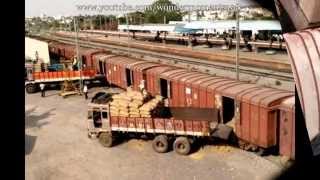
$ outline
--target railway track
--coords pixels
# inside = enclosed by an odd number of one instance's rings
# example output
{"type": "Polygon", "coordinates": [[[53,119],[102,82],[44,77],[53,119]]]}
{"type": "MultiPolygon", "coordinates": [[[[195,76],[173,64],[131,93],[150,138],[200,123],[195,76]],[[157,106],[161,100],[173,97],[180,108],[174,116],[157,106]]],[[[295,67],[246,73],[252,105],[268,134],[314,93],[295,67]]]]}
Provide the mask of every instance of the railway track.
{"type": "MultiPolygon", "coordinates": [[[[209,62],[218,63],[228,64],[234,66],[235,62],[235,58],[234,54],[230,53],[222,52],[213,52],[198,50],[194,50],[190,48],[177,47],[173,46],[165,46],[162,44],[149,43],[141,42],[132,42],[128,44],[128,40],[112,39],[106,38],[100,35],[90,35],[81,33],[83,34],[79,34],[79,39],[81,40],[88,41],[105,44],[125,47],[125,48],[129,47],[132,49],[146,50],[145,51],[178,56],[178,57],[199,59],[204,60],[209,62]]],[[[256,55],[258,56],[246,55],[240,55],[239,65],[246,67],[253,67],[263,69],[273,70],[281,72],[292,73],[290,63],[285,59],[272,58],[269,56],[264,56],[256,55]]],[[[68,38],[74,39],[74,35],[69,32],[60,32],[58,33],[54,33],[55,36],[68,38]]]]}
{"type": "MultiPolygon", "coordinates": [[[[250,44],[254,47],[259,48],[272,48],[280,50],[286,50],[286,44],[284,43],[273,42],[271,45],[269,41],[259,41],[253,42],[251,41],[247,43],[250,44]]],[[[112,31],[101,31],[97,30],[93,31],[87,30],[82,30],[84,31],[80,31],[80,32],[92,34],[106,35],[110,36],[123,37],[128,37],[128,33],[124,32],[112,31]]],[[[223,39],[213,38],[208,38],[208,40],[205,38],[199,37],[195,37],[198,43],[204,44],[209,43],[215,44],[222,45],[225,43],[223,39]]],[[[131,39],[133,36],[138,39],[145,40],[154,40],[156,35],[157,34],[143,33],[136,33],[133,35],[131,31],[129,35],[131,39]]],[[[179,36],[169,35],[165,36],[162,34],[158,37],[163,40],[170,41],[174,41],[183,40],[186,42],[188,41],[188,37],[184,36],[179,36]]],[[[242,39],[240,42],[240,46],[244,46],[246,44],[245,43],[242,39]]],[[[234,45],[236,44],[236,40],[232,41],[234,45]]]]}
{"type": "MultiPolygon", "coordinates": [[[[215,63],[210,61],[192,58],[180,57],[175,55],[171,55],[143,50],[135,48],[126,47],[100,43],[81,40],[77,40],[82,47],[95,48],[105,48],[110,50],[118,54],[134,54],[139,55],[145,57],[150,57],[158,59],[166,60],[170,61],[174,64],[182,63],[189,64],[191,68],[195,66],[200,66],[213,68],[227,71],[236,72],[235,67],[229,64],[225,63],[215,63]]],[[[291,73],[276,72],[271,70],[260,69],[248,67],[243,67],[243,66],[239,68],[240,73],[242,73],[250,75],[267,77],[276,79],[276,80],[293,82],[294,81],[293,77],[291,73]]],[[[75,44],[74,39],[69,38],[50,35],[50,37],[43,37],[48,39],[57,41],[68,44],[75,44]]]]}

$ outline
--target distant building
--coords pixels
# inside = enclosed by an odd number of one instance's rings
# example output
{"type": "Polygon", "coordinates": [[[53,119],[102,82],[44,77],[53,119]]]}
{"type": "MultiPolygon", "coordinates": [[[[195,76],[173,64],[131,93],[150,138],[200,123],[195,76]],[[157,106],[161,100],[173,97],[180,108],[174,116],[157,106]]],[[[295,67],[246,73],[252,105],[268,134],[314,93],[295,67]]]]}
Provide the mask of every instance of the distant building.
{"type": "MultiPolygon", "coordinates": [[[[184,16],[183,15],[182,21],[206,21],[223,20],[234,19],[234,11],[222,10],[212,10],[210,11],[194,11],[190,12],[184,16]]],[[[241,20],[248,19],[252,19],[252,20],[261,18],[262,17],[267,17],[271,19],[272,19],[273,15],[272,12],[260,7],[245,7],[240,9],[239,16],[241,20]]]]}
{"type": "Polygon", "coordinates": [[[25,37],[25,60],[30,60],[35,61],[38,57],[38,60],[44,63],[50,63],[49,50],[48,43],[27,37],[25,37]]]}

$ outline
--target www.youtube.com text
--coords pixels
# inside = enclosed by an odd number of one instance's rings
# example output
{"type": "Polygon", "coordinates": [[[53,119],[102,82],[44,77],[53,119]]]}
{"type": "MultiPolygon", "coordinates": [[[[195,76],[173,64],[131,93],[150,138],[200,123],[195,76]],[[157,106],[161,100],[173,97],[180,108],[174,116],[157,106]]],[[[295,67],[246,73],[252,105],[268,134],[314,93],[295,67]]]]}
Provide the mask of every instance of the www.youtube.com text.
{"type": "Polygon", "coordinates": [[[174,5],[167,5],[163,6],[161,5],[157,6],[147,5],[128,5],[124,3],[120,4],[106,5],[94,5],[90,4],[82,5],[76,5],[77,10],[80,11],[94,11],[101,12],[106,11],[108,12],[113,11],[118,11],[122,12],[129,11],[178,11],[176,10],[185,11],[201,11],[226,10],[233,11],[231,10],[236,10],[237,6],[235,5],[216,5],[218,4],[212,5],[178,5],[180,4],[174,5]]]}

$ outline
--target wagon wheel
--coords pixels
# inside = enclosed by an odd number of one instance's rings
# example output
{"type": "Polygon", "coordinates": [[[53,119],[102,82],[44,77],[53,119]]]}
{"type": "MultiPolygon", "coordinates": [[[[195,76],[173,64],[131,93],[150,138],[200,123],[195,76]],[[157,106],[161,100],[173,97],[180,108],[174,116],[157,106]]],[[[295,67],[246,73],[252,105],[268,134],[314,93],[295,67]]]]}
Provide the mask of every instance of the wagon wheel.
{"type": "Polygon", "coordinates": [[[189,154],[189,153],[191,149],[191,145],[188,139],[189,138],[183,137],[178,137],[174,142],[173,146],[174,150],[176,153],[181,155],[185,155],[189,154]]]}
{"type": "Polygon", "coordinates": [[[168,140],[167,136],[163,135],[159,135],[155,137],[152,143],[152,146],[155,151],[159,153],[164,153],[168,151],[168,140]]]}
{"type": "Polygon", "coordinates": [[[36,85],[34,84],[30,84],[26,85],[26,92],[30,94],[33,93],[35,93],[37,88],[36,89],[36,85]]]}
{"type": "Polygon", "coordinates": [[[100,132],[99,138],[99,142],[103,145],[101,146],[107,147],[111,147],[113,143],[112,133],[111,135],[111,133],[103,132],[101,134],[100,132]]]}

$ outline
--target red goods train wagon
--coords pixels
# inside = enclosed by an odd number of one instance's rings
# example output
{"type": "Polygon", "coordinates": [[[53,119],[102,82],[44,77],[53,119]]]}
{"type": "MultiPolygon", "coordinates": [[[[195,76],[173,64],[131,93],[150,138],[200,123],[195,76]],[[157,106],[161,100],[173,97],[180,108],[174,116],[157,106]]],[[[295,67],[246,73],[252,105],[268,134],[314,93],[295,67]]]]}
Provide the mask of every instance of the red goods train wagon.
{"type": "Polygon", "coordinates": [[[98,55],[93,57],[99,70],[98,71],[107,79],[108,83],[119,87],[125,89],[130,86],[132,86],[134,90],[138,90],[141,86],[141,85],[145,87],[147,78],[146,71],[162,65],[141,60],[122,56],[112,55],[98,55]]]}
{"type": "MultiPolygon", "coordinates": [[[[108,55],[106,54],[111,54],[111,52],[103,49],[96,49],[81,47],[79,47],[79,55],[83,65],[84,65],[84,68],[93,69],[97,70],[97,66],[98,67],[94,57],[95,56],[99,54],[103,54],[108,55]]],[[[68,60],[72,60],[77,56],[76,51],[76,47],[73,45],[66,44],[53,42],[49,44],[49,51],[51,54],[56,56],[60,58],[61,59],[62,58],[68,60]]]]}
{"type": "Polygon", "coordinates": [[[244,145],[242,147],[253,150],[258,149],[258,147],[266,149],[277,146],[279,143],[277,139],[279,134],[278,129],[279,117],[279,107],[284,100],[293,96],[295,94],[290,91],[279,90],[242,82],[220,77],[216,77],[196,72],[192,72],[185,70],[175,69],[160,74],[160,78],[159,89],[155,91],[162,96],[166,97],[168,102],[168,107],[204,108],[214,108],[219,110],[219,123],[226,124],[233,124],[235,133],[244,145]]]}

